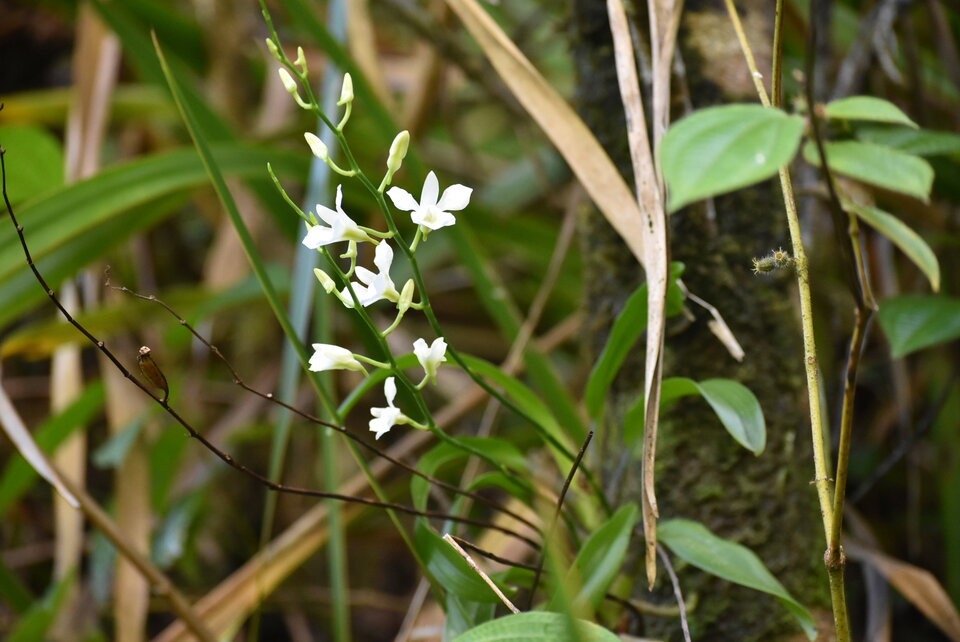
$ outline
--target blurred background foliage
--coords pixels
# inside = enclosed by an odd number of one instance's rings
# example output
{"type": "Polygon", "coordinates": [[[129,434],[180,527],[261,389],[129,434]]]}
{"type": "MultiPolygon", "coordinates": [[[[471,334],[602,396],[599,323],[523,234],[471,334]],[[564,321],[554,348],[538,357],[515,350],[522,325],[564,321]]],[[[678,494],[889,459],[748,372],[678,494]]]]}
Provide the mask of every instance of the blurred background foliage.
{"type": "MultiPolygon", "coordinates": [[[[108,265],[111,282],[159,296],[215,343],[250,385],[269,392],[280,386],[282,334],[168,93],[150,38],[152,29],[183,84],[284,305],[313,291],[298,289],[292,265],[301,225],[270,184],[264,167],[269,161],[295,199],[307,185],[310,160],[301,135],[317,126],[283,91],[263,42],[267,32],[255,1],[1,1],[0,13],[0,141],[7,150],[8,188],[38,267],[94,333],[108,339],[132,369],[138,345],[151,345],[180,409],[201,432],[256,470],[269,470],[279,410],[233,385],[229,371],[160,308],[102,287],[108,265]]],[[[238,627],[262,597],[258,639],[345,639],[348,627],[359,640],[392,640],[399,630],[428,632],[441,621],[422,601],[417,566],[382,510],[344,510],[348,588],[337,584],[330,557],[318,554],[326,527],[316,501],[281,495],[272,517],[262,489],[210,457],[113,373],[57,314],[29,272],[12,225],[0,226],[0,341],[5,389],[41,444],[113,514],[119,528],[189,595],[238,627]],[[283,561],[260,559],[262,576],[251,563],[264,543],[282,534],[303,547],[282,549],[283,561]]],[[[572,226],[585,207],[566,167],[440,1],[347,1],[350,17],[345,44],[331,34],[327,2],[273,0],[269,4],[286,47],[303,46],[317,84],[329,64],[353,71],[358,93],[347,135],[360,164],[376,175],[395,132],[408,128],[423,165],[439,170],[442,185],[459,182],[476,188],[474,199],[450,235],[433,235],[420,255],[435,306],[452,345],[497,363],[506,359],[538,294],[544,306],[529,328],[552,377],[531,375],[531,385],[555,405],[578,399],[589,370],[580,333],[581,257],[572,226]],[[547,380],[563,382],[560,399],[547,380]]],[[[874,328],[861,373],[851,487],[854,532],[888,554],[930,570],[960,603],[960,346],[955,342],[893,361],[880,330],[874,328]]],[[[163,596],[153,596],[136,573],[115,572],[116,553],[94,530],[57,509],[49,490],[4,442],[0,442],[0,635],[12,639],[179,639],[163,596]]],[[[960,65],[956,44],[960,18],[952,2],[834,2],[825,73],[832,78],[853,47],[866,46],[865,92],[893,100],[926,129],[958,130],[960,65]],[[885,20],[875,40],[863,43],[863,29],[885,20]]],[[[577,83],[569,51],[569,13],[565,3],[513,0],[486,6],[540,71],[566,96],[577,83]]],[[[836,407],[851,311],[824,223],[810,217],[805,221],[815,273],[821,359],[832,409],[836,407]]],[[[960,153],[934,156],[937,178],[932,203],[902,200],[897,212],[935,248],[944,274],[942,292],[957,295],[960,153]]],[[[316,488],[330,482],[355,494],[357,468],[339,442],[294,421],[280,477],[288,483],[316,488]],[[340,462],[333,472],[317,462],[340,462]]],[[[430,394],[452,432],[496,429],[526,452],[534,442],[452,375],[430,394]]],[[[886,591],[869,566],[854,566],[847,576],[858,616],[868,603],[892,615],[894,639],[942,640],[913,603],[886,591]]],[[[925,291],[923,277],[878,236],[867,236],[876,288],[883,296],[925,291]]],[[[805,1],[788,2],[785,70],[802,69],[806,19],[805,1]]],[[[356,329],[318,303],[317,322],[306,338],[328,335],[350,344],[356,329]]],[[[346,189],[345,207],[360,223],[375,221],[375,205],[357,189],[346,189]]],[[[406,497],[407,476],[387,469],[382,480],[392,496],[406,497]]],[[[406,168],[394,181],[417,195],[421,176],[406,168]]],[[[347,417],[347,428],[366,434],[367,405],[347,417]]],[[[302,408],[313,405],[310,387],[301,384],[292,396],[302,408]]],[[[426,331],[413,318],[401,339],[406,345],[426,331]]],[[[350,392],[357,379],[337,377],[337,398],[350,392]]],[[[785,91],[790,100],[800,94],[796,75],[787,75],[785,91]]],[[[533,470],[555,484],[558,472],[546,464],[533,470]]],[[[404,436],[392,433],[384,441],[400,448],[404,436]]],[[[332,204],[332,185],[319,201],[332,204]]]]}

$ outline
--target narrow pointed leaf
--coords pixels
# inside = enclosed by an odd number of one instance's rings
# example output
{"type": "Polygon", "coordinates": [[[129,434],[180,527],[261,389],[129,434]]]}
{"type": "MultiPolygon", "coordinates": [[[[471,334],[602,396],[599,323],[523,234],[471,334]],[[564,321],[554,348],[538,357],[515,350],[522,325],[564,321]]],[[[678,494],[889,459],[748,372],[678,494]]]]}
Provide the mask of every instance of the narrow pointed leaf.
{"type": "Polygon", "coordinates": [[[922,237],[896,217],[878,208],[844,200],[842,203],[845,210],[854,214],[861,220],[885,236],[905,254],[926,276],[934,292],[938,292],[940,288],[940,270],[937,258],[933,251],[922,237]]]}
{"type": "Polygon", "coordinates": [[[580,642],[619,642],[620,638],[611,632],[596,624],[581,620],[572,621],[568,616],[559,613],[535,611],[512,615],[487,622],[455,638],[452,642],[561,642],[576,640],[580,642]],[[571,622],[575,622],[576,631],[571,631],[571,622]]]}

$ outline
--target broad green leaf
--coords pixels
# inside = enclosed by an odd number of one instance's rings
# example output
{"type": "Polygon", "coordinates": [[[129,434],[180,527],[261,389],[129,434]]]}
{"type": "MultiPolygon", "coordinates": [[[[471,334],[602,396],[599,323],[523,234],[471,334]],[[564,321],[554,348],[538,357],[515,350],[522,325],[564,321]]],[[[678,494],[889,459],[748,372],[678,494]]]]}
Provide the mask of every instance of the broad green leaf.
{"type": "MultiPolygon", "coordinates": [[[[639,287],[627,300],[611,328],[607,341],[590,374],[584,393],[584,401],[589,415],[598,420],[602,414],[609,389],[626,358],[646,329],[647,319],[647,288],[645,284],[639,287]]],[[[683,273],[685,266],[679,262],[674,262],[671,266],[670,284],[666,310],[667,316],[675,315],[682,309],[683,299],[682,291],[676,286],[676,281],[683,273]]]]}
{"type": "MultiPolygon", "coordinates": [[[[581,609],[588,604],[591,610],[598,608],[613,580],[620,574],[632,532],[638,518],[638,508],[632,504],[627,504],[620,507],[612,517],[591,534],[578,553],[568,575],[568,581],[579,580],[579,591],[573,599],[575,613],[581,613],[581,609]]],[[[546,610],[556,610],[556,604],[551,603],[546,610]]]]}
{"type": "Polygon", "coordinates": [[[672,519],[660,523],[658,530],[659,540],[679,557],[694,566],[725,580],[772,595],[778,599],[797,621],[811,641],[817,637],[812,615],[805,607],[795,600],[752,551],[741,545],[718,537],[700,523],[683,519],[672,519]]]}
{"type": "MultiPolygon", "coordinates": [[[[676,400],[687,396],[700,395],[709,404],[724,427],[736,441],[756,455],[761,454],[765,447],[766,435],[765,421],[759,402],[753,393],[744,385],[734,380],[718,378],[697,382],[689,378],[671,377],[663,380],[661,395],[661,408],[665,409],[676,400]]],[[[642,396],[628,411],[625,416],[624,437],[625,443],[631,446],[640,437],[643,420],[643,401],[642,396]]]]}
{"type": "Polygon", "coordinates": [[[893,148],[906,153],[924,157],[952,155],[960,155],[960,135],[950,132],[922,129],[918,130],[900,127],[890,127],[872,126],[857,128],[855,132],[856,137],[861,140],[893,148]]]}
{"type": "Polygon", "coordinates": [[[63,152],[59,141],[45,129],[33,126],[0,126],[0,144],[7,152],[6,160],[8,196],[14,206],[59,188],[64,182],[64,168],[63,152]]]}
{"type": "Polygon", "coordinates": [[[462,600],[485,602],[499,602],[500,600],[492,590],[454,549],[423,519],[417,519],[414,536],[416,551],[427,572],[446,590],[462,600]]]}
{"type": "Polygon", "coordinates": [[[568,640],[583,642],[619,642],[620,638],[608,630],[596,624],[582,620],[573,621],[567,616],[559,613],[535,611],[511,615],[487,622],[455,638],[452,642],[564,642],[568,640]],[[576,631],[571,630],[571,622],[575,622],[576,631]]]}
{"type": "Polygon", "coordinates": [[[878,320],[889,341],[893,358],[900,358],[914,352],[941,343],[954,340],[960,337],[960,299],[939,295],[905,295],[888,299],[881,302],[878,314],[878,320]]]}
{"type": "Polygon", "coordinates": [[[842,203],[845,210],[854,214],[861,220],[885,236],[905,254],[927,277],[934,292],[938,292],[940,288],[940,270],[937,258],[933,251],[920,235],[915,232],[898,218],[878,208],[864,205],[844,199],[842,203]]]}
{"type": "Polygon", "coordinates": [[[917,129],[917,124],[913,121],[893,103],[882,99],[870,96],[851,96],[828,103],[825,107],[825,113],[828,119],[843,120],[856,120],[882,122],[900,124],[917,129]]]}
{"type": "MultiPolygon", "coordinates": [[[[466,436],[458,438],[459,442],[485,454],[491,459],[519,472],[525,472],[527,468],[526,460],[521,452],[510,442],[500,439],[487,437],[483,438],[466,436]]],[[[449,443],[441,443],[428,451],[421,457],[417,467],[420,472],[435,477],[438,470],[446,464],[473,455],[449,443]]],[[[429,482],[423,478],[414,476],[411,480],[411,494],[416,508],[424,509],[430,488],[429,482]]]]}
{"type": "Polygon", "coordinates": [[[756,105],[738,104],[703,109],[675,123],[664,136],[660,151],[661,168],[668,187],[668,210],[672,212],[692,202],[751,185],[776,175],[780,167],[789,163],[797,151],[804,128],[804,119],[799,116],[791,116],[780,110],[756,105]]]}
{"type": "MultiPolygon", "coordinates": [[[[834,172],[878,187],[911,195],[925,202],[929,200],[934,174],[932,167],[923,159],[888,147],[855,141],[825,142],[825,151],[830,168],[834,172]]],[[[803,154],[806,161],[816,166],[820,165],[819,153],[811,141],[804,146],[803,154]]]]}
{"type": "Polygon", "coordinates": [[[503,391],[517,406],[521,410],[533,420],[535,428],[550,442],[570,453],[574,448],[567,434],[562,430],[550,409],[533,391],[522,382],[504,372],[496,366],[480,358],[464,354],[460,355],[469,368],[495,385],[501,387],[503,391]]]}

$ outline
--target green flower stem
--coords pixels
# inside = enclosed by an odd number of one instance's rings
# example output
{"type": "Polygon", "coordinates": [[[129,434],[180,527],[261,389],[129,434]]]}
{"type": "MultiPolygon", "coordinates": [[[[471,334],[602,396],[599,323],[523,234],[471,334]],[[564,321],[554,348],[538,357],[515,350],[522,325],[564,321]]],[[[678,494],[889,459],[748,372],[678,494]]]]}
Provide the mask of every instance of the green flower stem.
{"type": "Polygon", "coordinates": [[[390,368],[390,364],[385,362],[379,361],[365,356],[360,354],[354,353],[353,357],[357,360],[380,369],[386,369],[390,368]]]}

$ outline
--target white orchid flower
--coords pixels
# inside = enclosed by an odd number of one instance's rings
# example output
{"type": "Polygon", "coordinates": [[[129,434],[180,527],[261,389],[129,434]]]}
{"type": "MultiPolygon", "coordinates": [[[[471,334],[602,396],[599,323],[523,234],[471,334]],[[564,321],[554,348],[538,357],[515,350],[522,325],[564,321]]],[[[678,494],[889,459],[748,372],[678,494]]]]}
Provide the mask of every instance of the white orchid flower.
{"type": "Polygon", "coordinates": [[[370,431],[375,432],[375,439],[379,439],[383,435],[387,433],[393,426],[408,423],[409,419],[394,405],[397,390],[396,386],[395,377],[389,377],[385,380],[384,387],[384,393],[387,403],[387,407],[373,408],[371,410],[372,419],[369,422],[370,431]]]}
{"type": "Polygon", "coordinates": [[[430,231],[455,224],[457,218],[450,212],[462,210],[468,205],[473,189],[459,184],[451,185],[439,195],[439,185],[436,175],[431,171],[427,176],[423,186],[420,201],[416,201],[410,193],[398,187],[392,187],[387,193],[396,207],[401,210],[410,212],[412,221],[420,226],[425,236],[430,231]]]}
{"type": "Polygon", "coordinates": [[[328,225],[320,225],[308,226],[307,236],[302,241],[303,245],[311,249],[317,249],[323,246],[343,241],[366,242],[373,242],[372,238],[351,219],[342,209],[342,186],[338,185],[336,196],[336,211],[332,210],[322,205],[317,204],[317,216],[328,225]]]}
{"type": "Polygon", "coordinates": [[[349,350],[336,345],[315,343],[311,345],[315,351],[309,361],[309,370],[316,372],[335,370],[350,370],[366,372],[364,367],[349,350]]]}
{"type": "MultiPolygon", "coordinates": [[[[389,274],[392,264],[394,253],[392,249],[386,241],[381,241],[377,246],[375,254],[374,263],[380,272],[375,273],[361,266],[357,266],[355,274],[360,283],[353,282],[353,289],[361,305],[365,307],[383,299],[396,303],[399,301],[400,295],[389,274]]],[[[349,292],[345,287],[340,297],[348,307],[352,307],[352,300],[349,292]],[[350,302],[349,306],[346,302],[350,302]]]]}
{"type": "Polygon", "coordinates": [[[445,353],[448,346],[442,337],[437,337],[429,347],[424,339],[421,338],[416,340],[413,345],[414,353],[425,373],[424,381],[435,381],[438,369],[440,364],[446,361],[445,353]]]}

